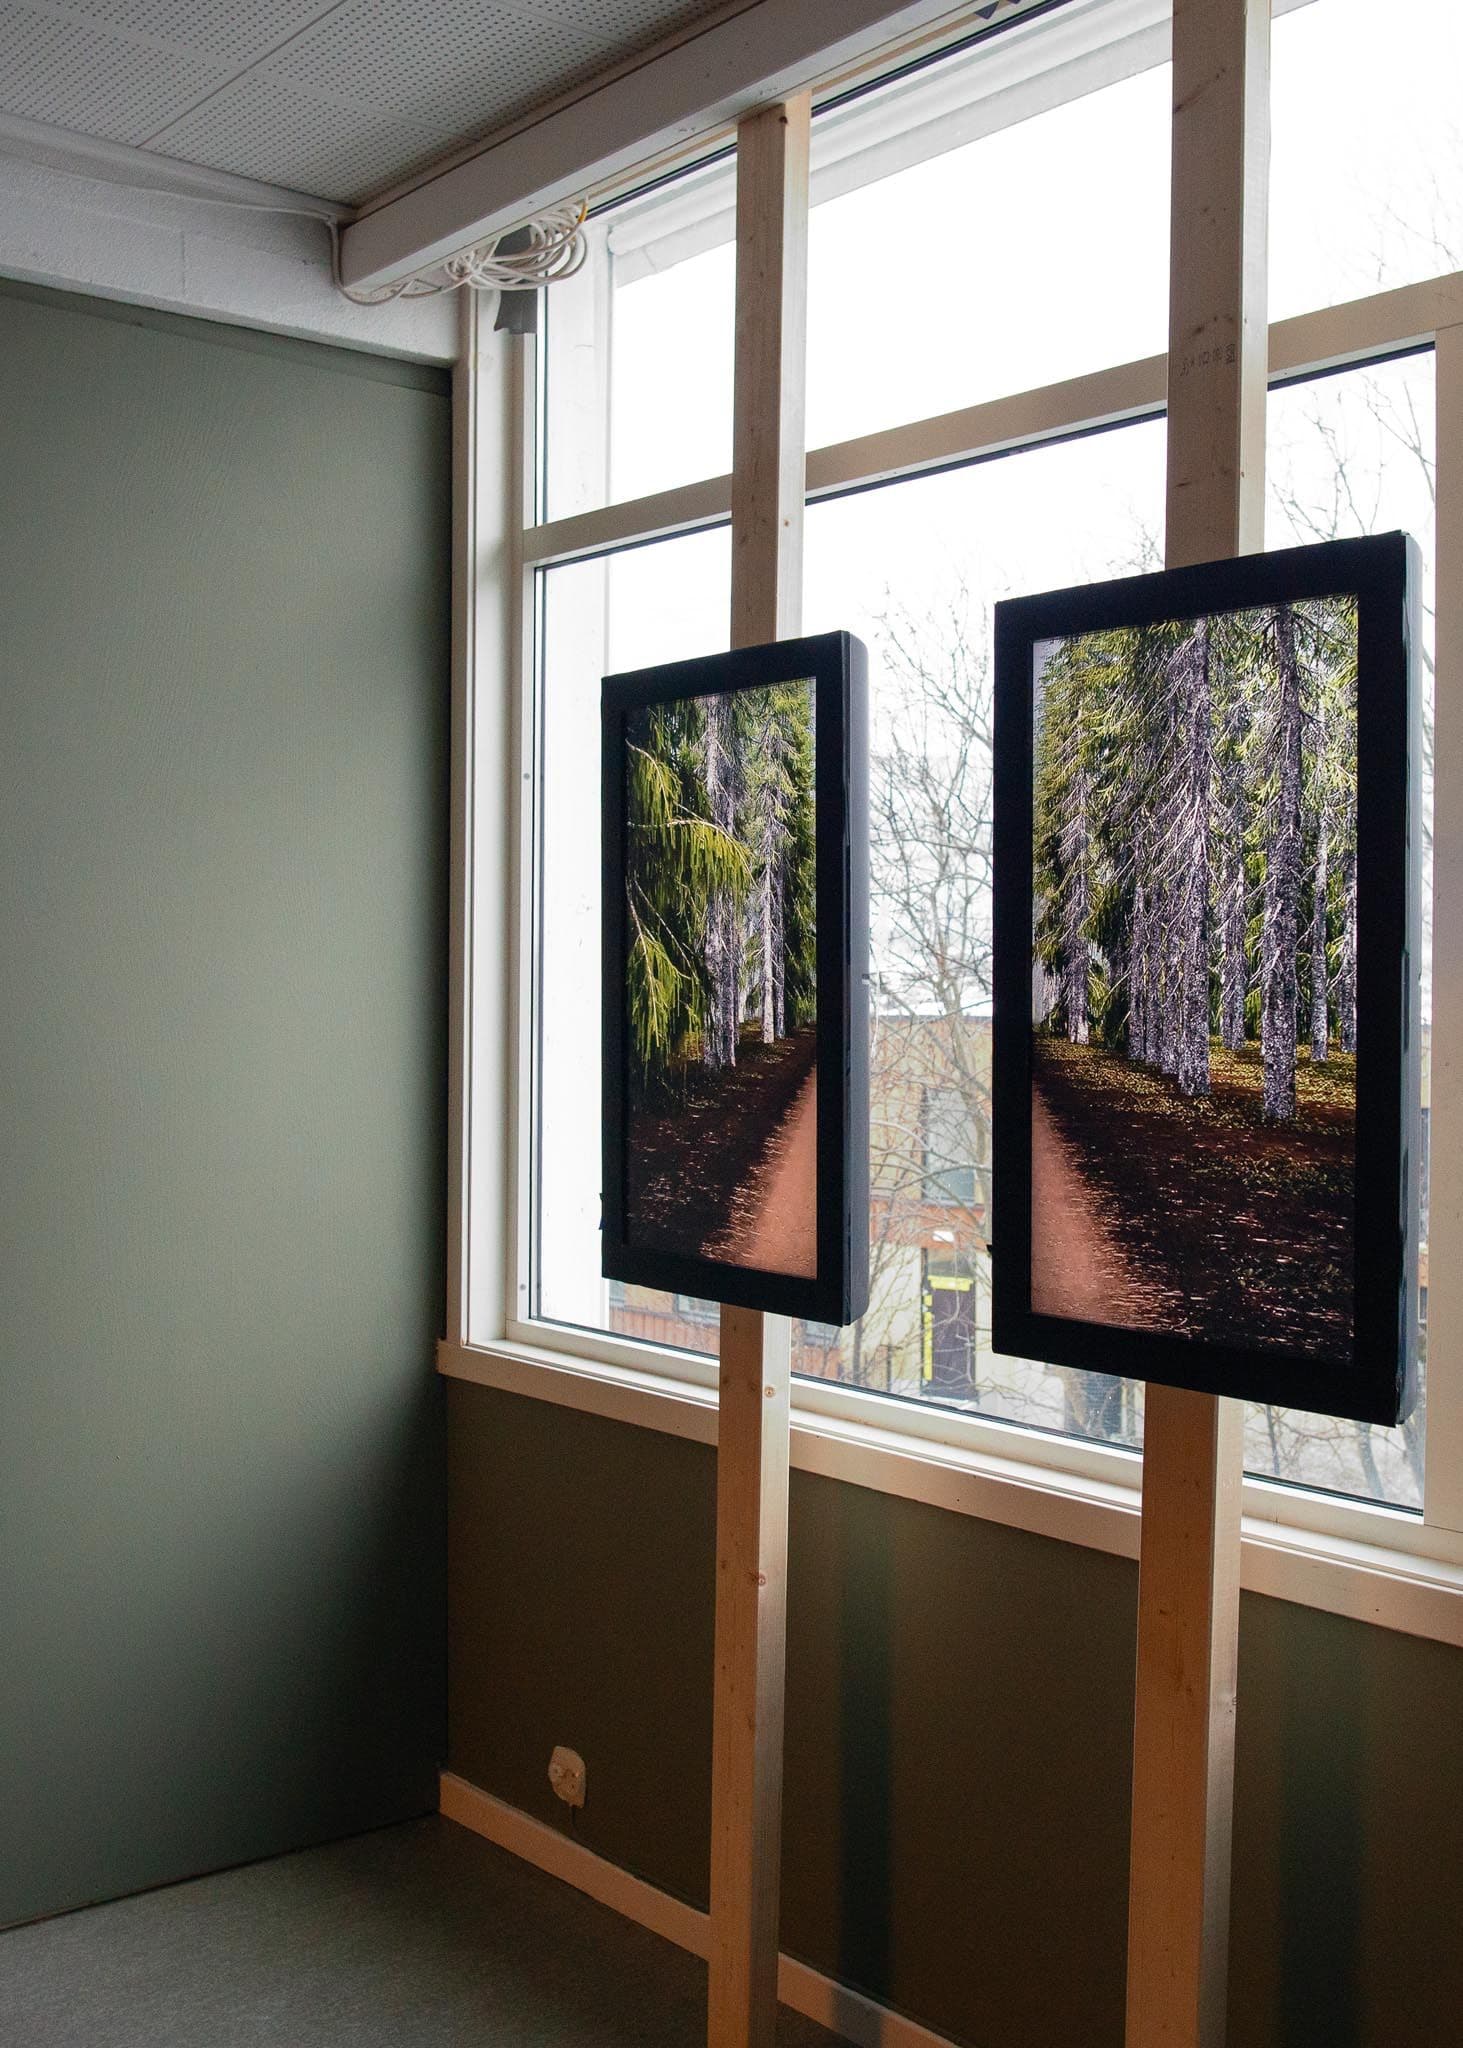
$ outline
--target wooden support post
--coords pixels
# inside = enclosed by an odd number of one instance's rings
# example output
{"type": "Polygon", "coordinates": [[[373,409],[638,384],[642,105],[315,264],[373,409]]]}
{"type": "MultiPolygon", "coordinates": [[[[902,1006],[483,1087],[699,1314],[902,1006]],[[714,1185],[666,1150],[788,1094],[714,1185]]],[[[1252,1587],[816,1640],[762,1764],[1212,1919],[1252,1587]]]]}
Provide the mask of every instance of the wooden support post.
{"type": "Polygon", "coordinates": [[[810,98],[804,95],[742,118],[737,135],[737,233],[733,449],[731,639],[733,647],[797,636],[801,626],[803,521],[805,490],[806,283],[810,98]]]}
{"type": "MultiPolygon", "coordinates": [[[[709,2048],[772,2048],[776,2031],[789,1437],[790,1327],[785,1319],[727,1306],[721,1311],[708,2036],[709,2048]]],[[[797,635],[801,614],[807,205],[810,102],[804,95],[745,117],[738,128],[737,251],[731,635],[734,647],[797,635]]]]}
{"type": "Polygon", "coordinates": [[[1239,1581],[1242,1408],[1235,1402],[1151,1384],[1146,1395],[1128,1943],[1126,2048],[1219,2048],[1224,2038],[1239,1581]]]}
{"type": "Polygon", "coordinates": [[[721,1315],[708,2037],[710,2048],[770,2048],[775,2038],[779,1944],[780,1852],[789,1427],[790,1327],[785,1318],[724,1306],[721,1315]]]}
{"type": "MultiPolygon", "coordinates": [[[[1150,1384],[1146,1393],[1128,1944],[1126,2048],[1219,2048],[1224,2041],[1239,1590],[1242,1408],[1235,1402],[1150,1384]]],[[[1269,0],[1175,0],[1173,31],[1173,206],[1168,393],[1167,564],[1172,567],[1257,549],[1262,545],[1267,340],[1266,221],[1268,166],[1269,0]]]]}

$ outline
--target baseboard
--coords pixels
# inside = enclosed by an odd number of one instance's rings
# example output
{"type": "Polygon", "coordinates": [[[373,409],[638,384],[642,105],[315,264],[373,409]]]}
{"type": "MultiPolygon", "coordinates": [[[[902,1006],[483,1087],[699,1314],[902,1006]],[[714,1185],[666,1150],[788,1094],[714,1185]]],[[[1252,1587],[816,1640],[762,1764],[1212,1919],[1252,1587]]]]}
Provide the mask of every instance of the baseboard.
{"type": "MultiPolygon", "coordinates": [[[[576,1841],[447,1771],[441,1776],[440,1813],[693,1954],[705,1959],[709,1944],[708,1915],[641,1880],[576,1841]]],[[[780,1957],[778,1990],[781,2003],[828,2028],[858,2048],[957,2048],[953,2042],[785,1954],[780,1957]]]]}

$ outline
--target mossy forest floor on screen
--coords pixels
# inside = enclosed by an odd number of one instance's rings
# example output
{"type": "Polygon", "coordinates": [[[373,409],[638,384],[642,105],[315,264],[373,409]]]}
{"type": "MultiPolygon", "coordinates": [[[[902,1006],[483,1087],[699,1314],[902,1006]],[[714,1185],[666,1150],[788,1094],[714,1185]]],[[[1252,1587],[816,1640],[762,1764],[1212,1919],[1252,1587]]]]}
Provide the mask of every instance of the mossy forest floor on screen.
{"type": "Polygon", "coordinates": [[[1285,1125],[1264,1121],[1260,1048],[1232,1052],[1212,1043],[1210,1094],[1185,1096],[1173,1080],[1107,1050],[1039,1032],[1033,1037],[1034,1100],[1032,1294],[1036,1311],[1226,1343],[1286,1348],[1340,1361],[1350,1357],[1353,1323],[1355,1058],[1339,1053],[1314,1066],[1302,1051],[1296,1070],[1296,1117],[1285,1125]],[[1097,1297],[1109,1302],[1107,1313],[1092,1313],[1097,1297]]]}

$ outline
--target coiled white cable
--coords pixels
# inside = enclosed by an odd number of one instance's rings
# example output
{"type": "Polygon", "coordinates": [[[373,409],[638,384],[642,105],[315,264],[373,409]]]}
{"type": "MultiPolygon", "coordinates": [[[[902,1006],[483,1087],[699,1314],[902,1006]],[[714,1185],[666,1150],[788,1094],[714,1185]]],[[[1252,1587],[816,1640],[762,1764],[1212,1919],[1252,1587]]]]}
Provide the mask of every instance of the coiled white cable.
{"type": "Polygon", "coordinates": [[[587,200],[577,199],[550,209],[519,227],[449,257],[428,271],[371,292],[360,292],[343,284],[340,274],[338,223],[331,223],[335,281],[342,293],[356,304],[376,305],[400,298],[432,297],[460,289],[534,289],[567,279],[582,269],[589,249],[583,229],[588,212],[587,200]],[[524,248],[503,251],[503,241],[524,239],[524,248]]]}

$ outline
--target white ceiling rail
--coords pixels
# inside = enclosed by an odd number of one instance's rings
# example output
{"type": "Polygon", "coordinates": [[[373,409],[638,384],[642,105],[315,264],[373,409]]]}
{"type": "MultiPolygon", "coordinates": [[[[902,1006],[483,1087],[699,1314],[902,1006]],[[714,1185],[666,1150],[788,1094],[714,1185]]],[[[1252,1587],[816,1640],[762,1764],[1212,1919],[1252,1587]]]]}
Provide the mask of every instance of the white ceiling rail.
{"type": "Polygon", "coordinates": [[[948,20],[980,24],[980,12],[945,0],[908,0],[900,7],[883,0],[755,0],[740,13],[717,21],[690,38],[361,217],[342,236],[342,277],[354,289],[372,290],[439,263],[468,244],[487,240],[572,194],[725,125],[752,106],[801,90],[893,41],[948,20]]]}

